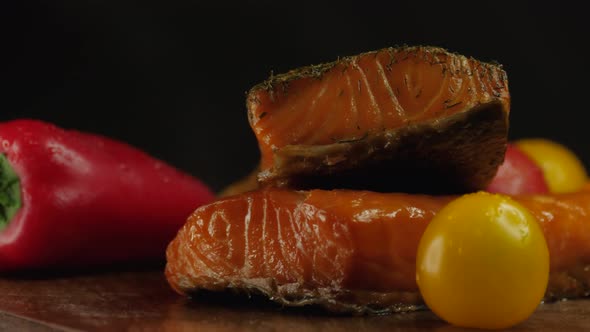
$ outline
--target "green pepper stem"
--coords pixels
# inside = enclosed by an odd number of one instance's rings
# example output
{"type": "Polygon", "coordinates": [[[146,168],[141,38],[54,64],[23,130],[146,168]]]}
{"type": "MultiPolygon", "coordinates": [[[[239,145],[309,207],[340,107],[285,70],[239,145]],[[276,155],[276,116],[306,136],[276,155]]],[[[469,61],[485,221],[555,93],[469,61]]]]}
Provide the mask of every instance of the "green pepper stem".
{"type": "Polygon", "coordinates": [[[9,223],[20,208],[22,204],[21,199],[21,192],[20,179],[12,167],[4,154],[0,154],[0,230],[1,230],[7,227],[9,223]]]}

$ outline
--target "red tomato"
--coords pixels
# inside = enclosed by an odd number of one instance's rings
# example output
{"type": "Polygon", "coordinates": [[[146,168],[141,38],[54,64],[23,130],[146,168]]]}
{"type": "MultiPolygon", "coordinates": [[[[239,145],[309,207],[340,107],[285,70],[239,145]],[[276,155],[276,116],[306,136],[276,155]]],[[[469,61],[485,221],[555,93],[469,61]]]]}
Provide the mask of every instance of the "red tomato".
{"type": "Polygon", "coordinates": [[[544,176],[543,171],[531,158],[515,145],[509,144],[506,153],[504,162],[499,168],[495,177],[489,185],[487,189],[488,192],[511,195],[524,194],[541,194],[549,192],[549,188],[544,176]]]}

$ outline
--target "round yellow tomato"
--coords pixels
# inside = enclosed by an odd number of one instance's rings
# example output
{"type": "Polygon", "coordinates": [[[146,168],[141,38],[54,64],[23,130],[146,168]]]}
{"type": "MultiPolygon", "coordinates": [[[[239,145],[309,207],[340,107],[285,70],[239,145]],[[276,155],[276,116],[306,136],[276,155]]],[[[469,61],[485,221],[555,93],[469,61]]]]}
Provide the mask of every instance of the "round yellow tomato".
{"type": "Polygon", "coordinates": [[[417,255],[417,268],[416,279],[423,298],[430,309],[440,317],[454,325],[479,328],[505,328],[518,323],[529,317],[539,304],[547,287],[549,272],[549,253],[543,233],[535,218],[521,205],[505,196],[481,192],[463,196],[451,202],[439,212],[426,229],[420,242],[417,255]]]}
{"type": "Polygon", "coordinates": [[[574,153],[561,144],[544,139],[525,139],[516,142],[517,146],[540,166],[542,170],[551,192],[557,193],[572,192],[577,191],[583,187],[587,180],[587,175],[584,166],[574,153]]]}

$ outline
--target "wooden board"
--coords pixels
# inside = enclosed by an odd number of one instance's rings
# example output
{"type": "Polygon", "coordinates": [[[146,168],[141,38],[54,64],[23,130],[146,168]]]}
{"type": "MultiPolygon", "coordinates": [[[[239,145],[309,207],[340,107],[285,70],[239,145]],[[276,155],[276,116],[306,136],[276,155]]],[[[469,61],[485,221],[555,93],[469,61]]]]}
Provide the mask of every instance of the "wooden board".
{"type": "MultiPolygon", "coordinates": [[[[184,331],[188,330],[209,331],[377,331],[424,331],[434,329],[448,331],[461,331],[440,320],[428,311],[386,316],[351,317],[330,315],[318,310],[289,310],[255,298],[249,298],[232,294],[204,294],[191,301],[179,296],[170,290],[160,270],[128,271],[77,274],[71,275],[37,277],[17,276],[0,278],[0,330],[47,331],[81,330],[98,331],[128,330],[135,331],[184,331]]],[[[511,329],[515,331],[541,330],[545,331],[590,330],[590,299],[542,304],[529,320],[511,329]]]]}

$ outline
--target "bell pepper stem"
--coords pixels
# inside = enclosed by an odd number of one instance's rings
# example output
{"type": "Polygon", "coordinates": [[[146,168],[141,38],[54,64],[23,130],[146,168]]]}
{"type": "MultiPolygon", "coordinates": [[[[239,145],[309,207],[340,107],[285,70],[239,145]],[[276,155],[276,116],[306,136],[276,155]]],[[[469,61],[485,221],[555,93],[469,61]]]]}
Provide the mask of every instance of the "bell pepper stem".
{"type": "Polygon", "coordinates": [[[21,196],[21,190],[20,179],[12,167],[4,154],[0,154],[0,230],[6,228],[14,216],[18,211],[22,205],[21,196]]]}

